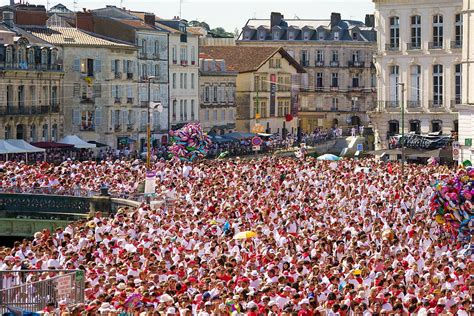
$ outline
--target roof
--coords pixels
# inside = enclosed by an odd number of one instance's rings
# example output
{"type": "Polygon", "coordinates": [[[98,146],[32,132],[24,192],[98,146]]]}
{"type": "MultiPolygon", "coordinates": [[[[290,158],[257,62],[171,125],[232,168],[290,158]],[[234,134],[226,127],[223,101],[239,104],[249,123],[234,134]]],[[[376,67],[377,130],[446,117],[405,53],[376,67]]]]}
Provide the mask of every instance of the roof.
{"type": "Polygon", "coordinates": [[[200,53],[214,59],[222,59],[226,61],[226,66],[229,71],[235,71],[241,73],[256,71],[266,62],[277,53],[280,53],[298,72],[303,73],[306,71],[301,67],[298,62],[291,57],[282,47],[264,47],[242,46],[204,46],[200,48],[200,53]]]}
{"type": "Polygon", "coordinates": [[[119,22],[127,25],[137,29],[153,30],[157,30],[157,28],[145,23],[144,21],[136,19],[124,19],[110,18],[112,19],[119,22]]]}
{"type": "Polygon", "coordinates": [[[95,46],[112,47],[132,49],[136,47],[112,39],[106,38],[97,34],[88,32],[70,27],[43,27],[29,26],[24,29],[39,38],[55,45],[74,46],[95,46]]]}

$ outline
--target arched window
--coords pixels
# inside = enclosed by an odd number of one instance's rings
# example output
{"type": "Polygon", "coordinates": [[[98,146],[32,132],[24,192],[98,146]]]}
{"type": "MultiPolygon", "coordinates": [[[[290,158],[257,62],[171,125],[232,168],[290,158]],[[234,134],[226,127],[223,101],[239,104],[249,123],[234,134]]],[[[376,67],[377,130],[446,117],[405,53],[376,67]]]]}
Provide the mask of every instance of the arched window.
{"type": "Polygon", "coordinates": [[[24,66],[26,66],[26,55],[25,48],[23,47],[19,47],[17,53],[17,60],[19,67],[23,69],[24,66]]]}
{"type": "Polygon", "coordinates": [[[41,52],[41,63],[42,65],[46,65],[47,63],[48,57],[48,53],[46,49],[43,49],[41,52]]]}
{"type": "Polygon", "coordinates": [[[48,139],[48,125],[46,124],[44,124],[42,128],[42,139],[43,141],[47,141],[48,139]]]}
{"type": "Polygon", "coordinates": [[[35,65],[35,52],[34,48],[30,48],[28,51],[28,64],[30,68],[35,65]]]}
{"type": "Polygon", "coordinates": [[[58,54],[57,50],[54,50],[54,48],[51,52],[51,59],[50,64],[52,65],[56,65],[57,63],[57,54],[58,54]]]}
{"type": "Polygon", "coordinates": [[[16,126],[16,139],[24,139],[24,126],[21,124],[20,124],[16,126]]]}
{"type": "Polygon", "coordinates": [[[11,126],[7,125],[6,125],[4,129],[4,138],[6,139],[10,139],[11,137],[11,126]]]}
{"type": "Polygon", "coordinates": [[[36,142],[37,138],[36,131],[36,127],[34,124],[30,126],[30,142],[36,142]]]}
{"type": "Polygon", "coordinates": [[[6,62],[7,66],[11,66],[13,63],[13,48],[12,46],[8,46],[6,49],[6,62]]]}
{"type": "Polygon", "coordinates": [[[52,141],[56,141],[58,138],[57,139],[58,133],[58,128],[57,124],[53,124],[52,129],[52,141]]]}

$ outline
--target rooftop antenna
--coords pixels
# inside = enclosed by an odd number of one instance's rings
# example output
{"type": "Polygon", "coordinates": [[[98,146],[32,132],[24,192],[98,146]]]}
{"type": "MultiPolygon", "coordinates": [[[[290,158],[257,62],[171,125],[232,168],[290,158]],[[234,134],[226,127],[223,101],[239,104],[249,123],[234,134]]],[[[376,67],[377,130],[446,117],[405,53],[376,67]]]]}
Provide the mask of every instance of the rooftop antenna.
{"type": "Polygon", "coordinates": [[[73,3],[73,11],[76,12],[76,8],[78,3],[77,0],[74,0],[73,3]]]}
{"type": "Polygon", "coordinates": [[[46,6],[46,10],[49,11],[50,2],[51,1],[47,0],[46,6]]]}

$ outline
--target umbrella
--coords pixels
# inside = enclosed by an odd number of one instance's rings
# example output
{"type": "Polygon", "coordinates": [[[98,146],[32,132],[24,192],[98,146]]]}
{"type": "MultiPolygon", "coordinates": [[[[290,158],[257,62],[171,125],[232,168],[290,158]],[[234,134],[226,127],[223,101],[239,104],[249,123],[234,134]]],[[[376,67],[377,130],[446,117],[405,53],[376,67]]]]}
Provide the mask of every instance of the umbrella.
{"type": "Polygon", "coordinates": [[[322,160],[333,161],[337,161],[343,159],[339,157],[332,154],[325,154],[323,155],[322,155],[318,157],[317,156],[317,160],[322,160]]]}
{"type": "Polygon", "coordinates": [[[256,233],[252,231],[243,231],[245,232],[240,232],[233,236],[235,237],[232,238],[237,239],[249,239],[257,236],[257,233],[256,233]]]}

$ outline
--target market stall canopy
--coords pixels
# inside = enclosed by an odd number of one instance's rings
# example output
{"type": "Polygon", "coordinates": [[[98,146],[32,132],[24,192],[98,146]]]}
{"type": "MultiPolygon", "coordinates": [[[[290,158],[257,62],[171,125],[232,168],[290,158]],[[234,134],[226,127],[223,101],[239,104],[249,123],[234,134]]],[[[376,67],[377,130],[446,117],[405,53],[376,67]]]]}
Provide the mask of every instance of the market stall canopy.
{"type": "Polygon", "coordinates": [[[85,149],[96,148],[96,146],[95,144],[91,144],[83,140],[77,136],[75,135],[68,135],[59,141],[60,143],[69,144],[73,145],[75,148],[81,149],[85,149]]]}
{"type": "Polygon", "coordinates": [[[54,148],[58,149],[62,149],[73,148],[74,146],[75,145],[67,144],[52,142],[35,142],[30,144],[33,145],[33,146],[45,149],[54,149],[54,148]]]}
{"type": "Polygon", "coordinates": [[[258,134],[253,133],[239,132],[234,132],[223,135],[221,136],[225,138],[230,138],[240,140],[248,139],[253,137],[257,135],[258,134]]]}
{"type": "Polygon", "coordinates": [[[0,154],[7,154],[5,155],[12,154],[20,153],[24,153],[26,152],[22,149],[10,144],[5,140],[0,140],[0,154]]]}
{"type": "Polygon", "coordinates": [[[236,142],[236,140],[232,138],[227,138],[217,135],[208,135],[213,143],[221,144],[222,143],[229,143],[236,142]]]}
{"type": "Polygon", "coordinates": [[[46,150],[42,148],[36,147],[32,145],[21,139],[10,139],[6,140],[6,142],[13,146],[24,150],[22,151],[25,153],[30,153],[45,152],[46,150]]]}
{"type": "Polygon", "coordinates": [[[88,141],[89,144],[93,144],[97,146],[95,147],[109,147],[107,146],[109,145],[105,144],[95,141],[88,141]]]}

